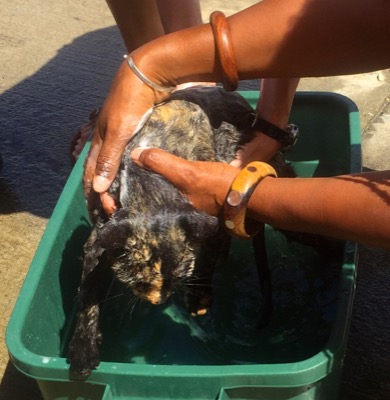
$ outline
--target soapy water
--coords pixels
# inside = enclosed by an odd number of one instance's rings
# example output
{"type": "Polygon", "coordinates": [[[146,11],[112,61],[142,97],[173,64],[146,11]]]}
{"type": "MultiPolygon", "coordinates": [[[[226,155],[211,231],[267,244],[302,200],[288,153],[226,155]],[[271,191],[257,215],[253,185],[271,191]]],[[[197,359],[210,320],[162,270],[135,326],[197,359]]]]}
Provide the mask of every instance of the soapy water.
{"type": "Polygon", "coordinates": [[[342,254],[319,255],[311,247],[289,242],[279,233],[272,230],[267,233],[269,266],[271,271],[273,311],[269,325],[262,329],[257,328],[261,299],[256,268],[251,249],[248,244],[235,243],[227,262],[219,266],[214,279],[214,304],[205,316],[191,317],[186,310],[180,293],[174,296],[168,304],[157,306],[142,302],[113,305],[117,300],[114,296],[103,312],[102,323],[103,339],[102,360],[109,361],[144,364],[171,365],[218,365],[296,362],[310,357],[322,350],[329,338],[337,305],[342,259],[342,254]]]}

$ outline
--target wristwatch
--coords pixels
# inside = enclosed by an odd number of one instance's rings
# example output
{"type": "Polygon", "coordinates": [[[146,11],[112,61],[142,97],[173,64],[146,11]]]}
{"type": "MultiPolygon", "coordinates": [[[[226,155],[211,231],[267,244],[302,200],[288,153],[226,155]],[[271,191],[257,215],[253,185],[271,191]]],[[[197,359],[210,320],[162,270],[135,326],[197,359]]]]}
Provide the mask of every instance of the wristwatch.
{"type": "Polygon", "coordinates": [[[292,123],[288,124],[286,128],[282,129],[275,125],[261,118],[256,115],[253,123],[251,127],[278,141],[282,144],[283,148],[280,150],[283,154],[288,151],[296,144],[298,137],[299,133],[299,129],[296,125],[292,123]]]}

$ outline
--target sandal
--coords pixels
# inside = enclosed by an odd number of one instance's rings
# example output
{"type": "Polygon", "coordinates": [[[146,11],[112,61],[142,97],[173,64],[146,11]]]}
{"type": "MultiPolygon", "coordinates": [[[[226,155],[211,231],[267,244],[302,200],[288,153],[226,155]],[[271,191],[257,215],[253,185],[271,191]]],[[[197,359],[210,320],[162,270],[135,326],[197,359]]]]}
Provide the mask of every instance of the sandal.
{"type": "Polygon", "coordinates": [[[76,132],[73,136],[70,145],[69,153],[72,164],[75,164],[79,157],[85,145],[91,136],[95,127],[96,120],[100,110],[100,107],[92,111],[89,115],[89,121],[82,126],[79,131],[76,132]]]}

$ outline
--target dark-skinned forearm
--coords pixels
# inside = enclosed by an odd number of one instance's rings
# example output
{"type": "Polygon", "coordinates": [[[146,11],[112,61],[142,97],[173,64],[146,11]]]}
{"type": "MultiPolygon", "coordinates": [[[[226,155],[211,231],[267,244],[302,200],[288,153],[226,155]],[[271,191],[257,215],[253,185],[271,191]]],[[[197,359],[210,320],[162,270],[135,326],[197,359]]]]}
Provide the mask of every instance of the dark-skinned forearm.
{"type": "MultiPolygon", "coordinates": [[[[246,79],[272,77],[290,77],[321,76],[357,73],[387,68],[390,64],[390,54],[387,50],[390,32],[390,2],[378,0],[303,0],[266,0],[230,17],[229,21],[240,79],[246,79]]],[[[215,58],[214,40],[210,26],[206,24],[166,36],[144,46],[134,56],[143,71],[149,69],[155,78],[172,83],[182,83],[190,81],[219,81],[221,71],[215,58]]]]}
{"type": "Polygon", "coordinates": [[[322,234],[385,248],[390,248],[390,172],[386,171],[325,178],[265,178],[256,189],[249,202],[248,215],[255,219],[265,222],[279,228],[307,232],[322,234]]]}

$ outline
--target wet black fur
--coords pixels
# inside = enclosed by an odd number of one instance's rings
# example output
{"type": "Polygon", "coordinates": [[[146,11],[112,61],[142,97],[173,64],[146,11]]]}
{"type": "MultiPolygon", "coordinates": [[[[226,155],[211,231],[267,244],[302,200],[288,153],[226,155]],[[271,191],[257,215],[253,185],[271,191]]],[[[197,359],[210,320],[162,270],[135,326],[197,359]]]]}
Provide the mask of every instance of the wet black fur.
{"type": "MultiPolygon", "coordinates": [[[[195,209],[178,190],[161,176],[139,167],[130,160],[129,153],[133,148],[143,146],[160,147],[186,159],[231,162],[239,146],[251,140],[252,134],[250,127],[253,120],[253,110],[239,94],[227,92],[218,88],[197,88],[176,92],[169,102],[157,107],[148,121],[127,147],[120,170],[111,190],[112,195],[116,197],[121,206],[111,219],[107,219],[98,205],[93,213],[94,228],[85,247],[82,279],[79,298],[80,308],[74,335],[70,344],[68,357],[72,379],[86,379],[89,374],[99,363],[99,345],[102,339],[99,329],[99,303],[105,296],[103,283],[106,279],[107,270],[112,269],[117,279],[139,296],[161,304],[179,287],[189,280],[203,285],[196,294],[190,292],[185,296],[190,313],[198,314],[212,303],[211,280],[214,268],[220,258],[226,256],[229,244],[229,237],[221,227],[218,219],[195,209]]],[[[254,241],[264,301],[261,319],[264,326],[269,318],[271,307],[271,291],[263,239],[259,236],[254,241]]],[[[294,174],[280,159],[273,165],[282,176],[294,174]]]]}

